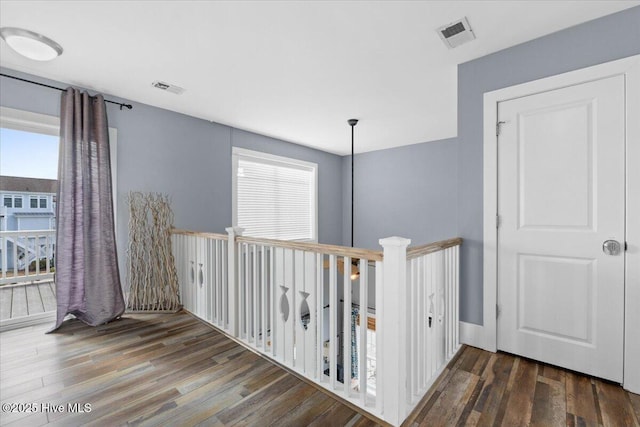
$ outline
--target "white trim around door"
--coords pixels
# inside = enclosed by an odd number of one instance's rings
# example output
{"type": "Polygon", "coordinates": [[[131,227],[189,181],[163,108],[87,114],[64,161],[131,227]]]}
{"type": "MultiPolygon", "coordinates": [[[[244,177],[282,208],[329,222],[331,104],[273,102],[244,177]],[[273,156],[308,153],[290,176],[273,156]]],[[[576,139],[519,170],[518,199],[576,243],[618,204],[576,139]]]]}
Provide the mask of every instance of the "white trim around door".
{"type": "Polygon", "coordinates": [[[480,347],[495,352],[497,348],[497,325],[496,318],[497,306],[497,177],[497,106],[499,102],[618,75],[625,75],[626,127],[626,208],[625,299],[624,377],[623,382],[624,389],[640,394],[640,176],[640,92],[640,55],[635,55],[630,57],[498,90],[485,93],[484,100],[483,205],[484,270],[483,277],[483,323],[481,335],[477,342],[480,347]]]}

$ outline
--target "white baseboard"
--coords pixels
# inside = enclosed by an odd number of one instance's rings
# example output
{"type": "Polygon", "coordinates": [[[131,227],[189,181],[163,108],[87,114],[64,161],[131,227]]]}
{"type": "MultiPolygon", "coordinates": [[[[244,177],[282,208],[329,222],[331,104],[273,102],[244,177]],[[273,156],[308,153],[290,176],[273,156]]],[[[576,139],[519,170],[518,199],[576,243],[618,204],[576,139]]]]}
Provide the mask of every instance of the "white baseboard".
{"type": "Polygon", "coordinates": [[[479,348],[489,351],[493,351],[486,345],[484,326],[460,321],[459,324],[459,331],[460,343],[479,348]]]}

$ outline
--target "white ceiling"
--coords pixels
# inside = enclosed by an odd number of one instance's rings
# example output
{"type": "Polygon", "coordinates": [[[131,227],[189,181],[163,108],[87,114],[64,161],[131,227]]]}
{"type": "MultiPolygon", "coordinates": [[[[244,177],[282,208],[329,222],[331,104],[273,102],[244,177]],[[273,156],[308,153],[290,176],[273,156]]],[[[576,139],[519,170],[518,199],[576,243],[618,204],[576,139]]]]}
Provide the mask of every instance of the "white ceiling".
{"type": "Polygon", "coordinates": [[[155,106],[343,155],[350,151],[349,117],[361,119],[356,128],[356,153],[452,137],[457,133],[457,78],[456,65],[541,36],[640,4],[640,1],[358,1],[256,1],[234,2],[192,1],[0,1],[0,26],[24,27],[53,39],[64,47],[63,56],[44,64],[21,57],[1,42],[0,65],[155,106]],[[449,51],[434,30],[466,15],[478,39],[449,51]],[[186,88],[182,95],[167,93],[150,86],[156,79],[186,88]]]}

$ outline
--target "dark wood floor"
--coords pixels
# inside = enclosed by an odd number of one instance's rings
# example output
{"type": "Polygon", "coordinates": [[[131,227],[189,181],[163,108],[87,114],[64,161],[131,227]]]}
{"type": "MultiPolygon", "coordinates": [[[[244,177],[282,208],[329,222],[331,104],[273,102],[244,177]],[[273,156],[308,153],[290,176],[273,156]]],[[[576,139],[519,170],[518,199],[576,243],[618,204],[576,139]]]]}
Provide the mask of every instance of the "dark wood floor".
{"type": "Polygon", "coordinates": [[[618,385],[508,354],[488,352],[471,347],[465,347],[450,364],[436,386],[404,424],[411,426],[572,426],[609,426],[613,427],[638,426],[640,419],[640,395],[627,392],[618,385]]]}
{"type": "Polygon", "coordinates": [[[34,426],[49,423],[62,426],[82,425],[111,426],[127,424],[134,425],[293,425],[374,425],[371,421],[268,361],[245,349],[207,325],[184,313],[127,315],[121,320],[96,328],[86,326],[76,320],[69,321],[55,334],[44,335],[51,325],[41,325],[0,333],[0,399],[3,403],[35,403],[39,410],[43,404],[64,406],[64,412],[0,413],[0,425],[34,426]],[[91,413],[69,413],[67,404],[91,404],[91,413]]]}
{"type": "MultiPolygon", "coordinates": [[[[48,424],[64,426],[79,425],[113,426],[118,425],[251,425],[314,426],[374,425],[371,421],[264,359],[245,349],[187,314],[131,315],[105,326],[90,328],[77,321],[70,321],[56,334],[43,335],[50,325],[41,325],[0,333],[0,399],[3,403],[49,405],[49,412],[25,413],[0,413],[0,425],[34,426],[48,424]],[[67,404],[91,404],[91,412],[71,413],[67,404]],[[63,405],[64,411],[54,412],[55,405],[63,405]]],[[[405,424],[430,426],[445,425],[581,425],[636,426],[640,417],[640,396],[626,393],[618,386],[504,354],[492,354],[467,346],[445,371],[432,393],[405,424]]]]}

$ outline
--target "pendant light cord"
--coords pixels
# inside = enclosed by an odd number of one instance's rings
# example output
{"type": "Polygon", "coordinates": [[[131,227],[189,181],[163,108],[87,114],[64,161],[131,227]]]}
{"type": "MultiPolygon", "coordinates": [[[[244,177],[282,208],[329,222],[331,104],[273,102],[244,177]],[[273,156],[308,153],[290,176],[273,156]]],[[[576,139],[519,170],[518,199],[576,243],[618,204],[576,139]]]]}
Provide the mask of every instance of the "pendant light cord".
{"type": "Polygon", "coordinates": [[[354,125],[351,125],[351,247],[354,248],[354,125]]]}
{"type": "Polygon", "coordinates": [[[351,127],[351,247],[354,247],[354,156],[354,126],[358,123],[358,119],[349,119],[348,123],[351,127]]]}

